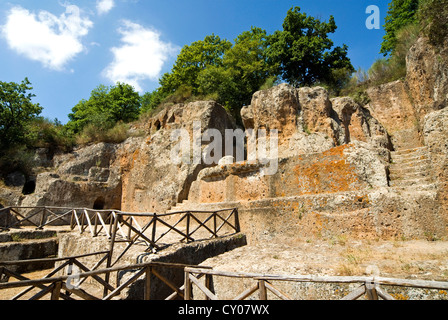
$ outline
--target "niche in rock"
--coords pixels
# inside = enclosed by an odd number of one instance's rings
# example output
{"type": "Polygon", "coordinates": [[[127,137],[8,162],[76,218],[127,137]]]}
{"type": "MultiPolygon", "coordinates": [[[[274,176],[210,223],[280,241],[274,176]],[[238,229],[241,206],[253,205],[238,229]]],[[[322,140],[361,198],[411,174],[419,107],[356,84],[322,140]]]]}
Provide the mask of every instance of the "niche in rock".
{"type": "Polygon", "coordinates": [[[22,190],[22,194],[25,195],[29,195],[34,193],[36,188],[36,182],[34,180],[30,180],[26,182],[25,183],[22,190]]]}
{"type": "Polygon", "coordinates": [[[93,207],[93,209],[98,210],[103,210],[105,206],[105,201],[103,197],[99,197],[99,198],[95,200],[93,207]]]}
{"type": "Polygon", "coordinates": [[[157,131],[159,131],[161,128],[161,124],[159,120],[158,120],[154,123],[154,127],[155,126],[157,131]]]}

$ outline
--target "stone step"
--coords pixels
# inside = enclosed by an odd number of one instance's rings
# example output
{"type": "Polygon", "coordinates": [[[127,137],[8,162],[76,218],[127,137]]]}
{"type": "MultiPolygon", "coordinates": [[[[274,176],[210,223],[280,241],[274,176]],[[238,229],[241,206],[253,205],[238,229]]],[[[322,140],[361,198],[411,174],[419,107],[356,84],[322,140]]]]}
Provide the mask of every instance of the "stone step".
{"type": "Polygon", "coordinates": [[[388,167],[390,172],[395,172],[400,173],[398,172],[413,171],[421,171],[430,170],[431,166],[429,161],[418,161],[418,162],[399,164],[392,164],[388,167]]]}
{"type": "Polygon", "coordinates": [[[390,165],[390,169],[394,169],[404,170],[404,169],[408,170],[409,168],[418,167],[424,167],[424,166],[428,167],[431,163],[429,159],[417,159],[413,160],[400,160],[402,161],[391,160],[393,161],[390,165]]]}
{"type": "Polygon", "coordinates": [[[13,230],[4,233],[0,233],[0,243],[7,242],[22,242],[32,240],[37,240],[55,238],[57,237],[57,232],[49,230],[13,230]]]}
{"type": "Polygon", "coordinates": [[[173,207],[170,208],[167,212],[167,213],[178,212],[185,211],[184,209],[188,206],[189,202],[189,200],[183,200],[182,202],[178,203],[173,207]]]}
{"type": "Polygon", "coordinates": [[[392,163],[405,163],[421,161],[429,161],[429,156],[427,155],[422,154],[418,155],[400,156],[392,156],[391,159],[392,163]]]}
{"type": "Polygon", "coordinates": [[[421,166],[417,167],[412,167],[400,169],[394,168],[390,168],[389,171],[391,177],[394,176],[402,176],[410,174],[415,175],[416,175],[420,174],[425,176],[432,173],[431,172],[430,167],[426,166],[421,166]]]}
{"type": "Polygon", "coordinates": [[[433,181],[432,181],[431,177],[420,177],[422,178],[405,179],[395,180],[391,180],[390,182],[390,186],[397,187],[402,187],[415,186],[432,184],[433,181]]]}
{"type": "Polygon", "coordinates": [[[432,173],[428,170],[421,170],[417,171],[411,170],[407,170],[409,171],[395,172],[391,172],[389,176],[391,180],[399,180],[414,179],[418,178],[429,177],[432,173]]]}
{"type": "MultiPolygon", "coordinates": [[[[14,261],[21,260],[42,259],[57,256],[58,254],[58,238],[52,237],[50,238],[38,239],[18,240],[13,237],[12,241],[0,243],[0,261],[14,261]]],[[[25,265],[14,265],[8,266],[8,269],[20,273],[29,272],[37,270],[42,270],[52,268],[54,267],[54,261],[52,262],[41,262],[29,263],[25,265]]]]}
{"type": "Polygon", "coordinates": [[[424,146],[424,147],[413,148],[409,149],[393,151],[391,153],[392,156],[396,155],[397,156],[414,154],[419,153],[424,153],[428,152],[428,147],[424,146]]]}
{"type": "Polygon", "coordinates": [[[436,192],[437,188],[436,184],[432,183],[428,183],[430,184],[415,185],[405,186],[398,186],[400,185],[395,186],[391,186],[390,188],[395,190],[411,192],[415,193],[416,192],[429,192],[433,193],[436,192]]]}

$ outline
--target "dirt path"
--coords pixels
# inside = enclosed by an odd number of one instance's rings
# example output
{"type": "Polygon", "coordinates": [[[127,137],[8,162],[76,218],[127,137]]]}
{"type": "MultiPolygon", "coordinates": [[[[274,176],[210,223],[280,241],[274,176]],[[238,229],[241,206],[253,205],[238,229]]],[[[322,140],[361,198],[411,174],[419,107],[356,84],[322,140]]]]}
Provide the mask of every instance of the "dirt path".
{"type": "Polygon", "coordinates": [[[372,265],[377,267],[381,276],[389,277],[423,279],[448,281],[448,242],[440,241],[431,242],[418,240],[414,241],[347,241],[342,239],[334,241],[319,241],[315,240],[292,244],[278,243],[251,245],[239,248],[219,256],[204,261],[202,265],[208,265],[220,270],[293,275],[295,274],[332,275],[350,276],[367,274],[367,268],[372,265]]]}

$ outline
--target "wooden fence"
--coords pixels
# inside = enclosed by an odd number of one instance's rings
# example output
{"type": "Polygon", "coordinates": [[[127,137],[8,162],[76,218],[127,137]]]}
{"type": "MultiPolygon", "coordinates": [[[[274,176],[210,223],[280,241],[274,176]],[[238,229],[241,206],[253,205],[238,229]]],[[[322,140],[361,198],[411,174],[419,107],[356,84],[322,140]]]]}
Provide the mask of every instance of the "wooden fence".
{"type": "Polygon", "coordinates": [[[123,240],[130,241],[136,237],[157,248],[157,243],[170,232],[174,232],[183,237],[179,240],[188,242],[195,241],[193,235],[199,230],[206,230],[211,238],[219,237],[226,226],[230,227],[235,232],[240,232],[238,212],[236,208],[213,211],[184,211],[160,214],[154,213],[129,213],[116,210],[95,210],[83,208],[43,207],[8,207],[0,209],[0,229],[8,229],[28,225],[35,226],[38,230],[53,224],[69,225],[72,230],[77,229],[81,234],[87,231],[94,237],[104,233],[108,238],[112,238],[113,228],[116,222],[117,231],[123,240]],[[159,235],[156,230],[159,225],[169,229],[165,232],[159,235]],[[140,220],[150,220],[143,227],[137,222],[140,220]],[[150,237],[144,235],[144,231],[152,228],[150,237]],[[184,224],[185,230],[178,229],[180,224],[184,224]]]}
{"type": "Polygon", "coordinates": [[[157,250],[168,233],[175,233],[181,241],[189,242],[195,241],[198,230],[205,231],[209,238],[222,236],[225,227],[233,232],[240,232],[237,208],[214,211],[188,211],[163,214],[149,213],[128,213],[111,210],[76,209],[47,207],[10,207],[0,209],[1,227],[5,229],[22,226],[25,222],[41,229],[57,221],[66,220],[72,230],[77,229],[80,233],[89,232],[94,237],[105,235],[110,241],[110,250],[71,257],[4,262],[0,262],[0,282],[12,277],[19,281],[0,283],[0,290],[25,287],[23,291],[15,295],[13,299],[22,298],[33,290],[40,290],[28,299],[36,300],[49,296],[53,300],[65,299],[108,300],[118,295],[123,290],[139,279],[144,278],[144,299],[151,299],[151,278],[156,277],[173,292],[165,298],[193,300],[193,286],[203,293],[206,299],[219,300],[219,293],[215,292],[213,284],[214,277],[229,277],[249,280],[253,282],[247,289],[235,296],[232,300],[244,300],[258,293],[259,300],[266,300],[269,292],[279,299],[289,300],[293,299],[278,288],[273,282],[287,282],[349,284],[360,284],[357,288],[344,297],[343,300],[355,300],[363,296],[373,300],[383,299],[392,301],[393,297],[380,286],[394,286],[444,290],[448,290],[448,282],[400,279],[380,277],[341,277],[319,276],[291,276],[219,271],[211,268],[185,265],[181,264],[152,262],[123,266],[115,266],[132,245],[138,242],[144,243],[148,249],[157,250]],[[9,266],[38,262],[60,262],[58,266],[42,279],[32,280],[10,270],[9,266]],[[175,268],[183,274],[184,280],[182,284],[177,284],[163,275],[162,269],[175,268]],[[102,294],[91,292],[81,287],[89,277],[102,289],[102,294]],[[101,257],[90,269],[79,259],[95,255],[101,257]],[[130,278],[120,284],[118,280],[118,271],[133,271],[130,278]],[[124,242],[128,245],[112,260],[116,242],[124,242]],[[111,273],[117,273],[116,286],[111,285],[111,273]],[[69,274],[74,266],[80,269],[82,273],[69,274]],[[68,269],[65,275],[55,276],[65,268],[68,269]],[[141,226],[138,221],[147,220],[146,224],[141,226]],[[27,215],[20,210],[27,210],[32,213],[27,215]],[[76,278],[75,286],[71,283],[76,278]],[[104,264],[104,269],[98,269],[104,264]],[[159,231],[160,226],[165,229],[159,231]]]}
{"type": "MultiPolygon", "coordinates": [[[[7,262],[0,262],[0,277],[15,277],[21,283],[5,284],[0,284],[0,288],[8,288],[12,286],[29,286],[19,297],[37,287],[42,289],[37,295],[32,297],[38,299],[51,292],[54,298],[68,298],[70,296],[56,293],[63,289],[87,299],[99,298],[80,290],[68,290],[65,281],[67,277],[60,277],[53,281],[49,278],[65,267],[75,265],[88,274],[82,277],[93,277],[96,281],[104,286],[104,297],[113,297],[107,291],[117,294],[124,288],[113,288],[110,284],[110,273],[129,269],[137,266],[112,268],[116,265],[130,248],[138,242],[146,247],[141,251],[158,250],[163,245],[162,240],[172,241],[173,237],[166,239],[168,234],[175,234],[178,241],[190,242],[201,239],[197,237],[199,231],[206,231],[201,234],[207,238],[215,238],[240,231],[238,212],[237,208],[214,211],[190,211],[161,214],[151,213],[129,213],[112,210],[101,210],[49,207],[9,207],[0,209],[1,229],[8,229],[28,225],[42,229],[55,223],[69,226],[71,230],[77,230],[80,234],[89,233],[93,237],[106,236],[109,241],[108,251],[67,258],[41,259],[7,262]],[[7,268],[8,265],[34,263],[55,262],[58,261],[66,261],[41,280],[33,281],[25,278],[7,268]],[[77,259],[92,255],[103,255],[93,268],[89,269],[77,259]],[[125,247],[118,252],[116,243],[127,243],[125,247]],[[104,263],[107,270],[97,271],[95,270],[104,263]],[[100,279],[97,274],[104,273],[104,279],[100,279]],[[145,225],[141,225],[139,221],[148,221],[145,225]]],[[[150,265],[145,267],[147,273],[154,274],[159,278],[163,278],[162,274],[153,269],[150,265]]],[[[163,282],[173,289],[176,287],[165,278],[163,282]]],[[[175,289],[176,295],[184,296],[180,289],[175,289]]],[[[144,271],[140,272],[133,281],[142,275],[144,271]]]]}
{"type": "MultiPolygon", "coordinates": [[[[113,210],[99,210],[56,207],[8,207],[0,209],[0,228],[7,229],[28,225],[34,226],[38,229],[42,229],[55,223],[69,225],[71,230],[77,230],[81,234],[89,232],[92,237],[103,235],[110,239],[110,252],[109,259],[112,259],[112,252],[117,242],[124,242],[128,244],[117,257],[115,262],[109,261],[108,266],[114,266],[128,250],[136,243],[146,245],[145,251],[152,251],[160,249],[161,242],[166,239],[168,235],[177,235],[176,242],[191,242],[197,240],[198,231],[204,231],[201,239],[215,238],[234,233],[240,232],[238,211],[236,208],[213,211],[185,211],[161,214],[153,213],[130,213],[113,210]],[[139,221],[148,221],[144,226],[140,225],[139,221]]],[[[173,236],[168,241],[174,242],[173,236]]]]}
{"type": "Polygon", "coordinates": [[[358,283],[359,287],[340,300],[356,300],[365,295],[368,300],[379,300],[379,298],[386,300],[395,300],[393,296],[386,292],[380,285],[418,288],[444,290],[448,290],[448,282],[438,281],[412,280],[381,277],[318,276],[302,275],[297,276],[277,275],[236,272],[228,272],[210,269],[211,268],[185,267],[185,300],[192,300],[193,284],[205,295],[205,299],[210,300],[219,300],[218,295],[212,290],[213,276],[228,277],[242,279],[250,279],[254,284],[230,300],[244,300],[251,296],[258,291],[258,300],[267,300],[269,292],[273,293],[278,299],[285,300],[294,300],[290,296],[282,291],[272,283],[273,281],[290,282],[313,283],[343,284],[358,283]],[[199,279],[205,275],[205,281],[203,284],[199,279]]]}
{"type": "MultiPolygon", "coordinates": [[[[17,300],[34,289],[40,290],[27,299],[32,300],[38,300],[47,297],[53,300],[109,300],[118,295],[136,281],[141,279],[143,288],[143,294],[142,299],[150,300],[152,296],[151,279],[157,278],[171,293],[165,297],[165,301],[179,299],[188,300],[201,299],[198,293],[203,293],[205,300],[220,300],[219,293],[215,292],[213,282],[216,277],[229,277],[243,280],[248,279],[253,282],[248,288],[231,299],[226,300],[244,300],[250,297],[260,300],[268,300],[268,292],[273,294],[276,299],[287,300],[294,300],[289,295],[279,289],[273,282],[325,283],[330,284],[360,284],[357,288],[340,300],[355,300],[364,296],[370,300],[394,300],[393,296],[386,292],[381,286],[393,286],[443,290],[448,290],[448,282],[400,279],[380,277],[317,276],[296,276],[219,271],[205,266],[194,266],[182,264],[153,262],[97,269],[105,259],[104,257],[90,269],[78,260],[89,255],[84,255],[73,257],[41,260],[65,261],[42,279],[32,280],[9,270],[8,266],[16,264],[28,263],[31,261],[0,262],[0,277],[4,275],[18,279],[20,281],[0,283],[0,290],[25,287],[23,291],[11,298],[17,300]],[[175,268],[184,274],[184,280],[176,283],[164,276],[163,270],[175,268]],[[108,275],[128,270],[132,272],[128,278],[121,283],[117,280],[115,286],[110,284],[108,275]],[[77,265],[83,273],[54,276],[63,269],[72,265],[77,265]],[[97,285],[97,289],[92,292],[91,287],[87,288],[82,286],[87,278],[92,278],[97,285]],[[197,287],[198,291],[193,294],[193,286],[197,287]],[[102,286],[102,294],[98,288],[102,286]],[[75,278],[76,282],[72,283],[75,278]]],[[[108,252],[100,252],[95,254],[107,256],[108,252]]]]}
{"type": "Polygon", "coordinates": [[[109,253],[106,251],[96,253],[64,258],[44,259],[39,259],[40,262],[58,261],[63,263],[50,272],[50,273],[41,279],[31,280],[8,269],[8,266],[20,264],[25,264],[38,261],[36,260],[29,260],[5,262],[0,262],[0,279],[8,280],[11,277],[20,281],[16,281],[0,283],[0,290],[4,290],[24,287],[25,289],[10,299],[13,300],[18,300],[37,288],[37,292],[26,298],[28,300],[38,300],[46,298],[53,300],[110,300],[121,293],[121,291],[127,288],[133,283],[141,277],[144,282],[144,294],[143,298],[146,300],[151,300],[151,276],[156,277],[162,283],[166,285],[172,293],[167,296],[165,300],[184,299],[183,283],[177,284],[164,276],[162,271],[168,269],[177,269],[181,272],[190,265],[170,263],[151,262],[131,265],[112,267],[101,269],[97,269],[106,259],[109,253]],[[132,271],[132,275],[121,284],[117,280],[115,288],[109,281],[111,273],[116,273],[118,278],[118,271],[132,271]],[[81,258],[93,255],[105,255],[90,269],[78,260],[81,258]],[[72,265],[76,265],[83,272],[74,274],[70,272],[72,265]],[[95,282],[96,286],[84,286],[85,282],[88,278],[92,278],[95,282]],[[67,274],[57,276],[56,274],[61,272],[65,267],[69,268],[67,274]]]}

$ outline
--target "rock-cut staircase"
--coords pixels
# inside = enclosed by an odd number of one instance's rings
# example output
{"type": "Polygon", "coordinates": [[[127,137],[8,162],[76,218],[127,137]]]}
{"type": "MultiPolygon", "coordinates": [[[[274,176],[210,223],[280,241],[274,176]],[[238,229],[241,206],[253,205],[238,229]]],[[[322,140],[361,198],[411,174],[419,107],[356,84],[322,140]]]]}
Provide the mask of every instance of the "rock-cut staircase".
{"type": "Polygon", "coordinates": [[[433,181],[431,173],[430,159],[427,147],[416,148],[396,151],[391,153],[391,157],[392,161],[390,167],[390,186],[404,188],[412,187],[427,188],[431,188],[433,181]]]}

